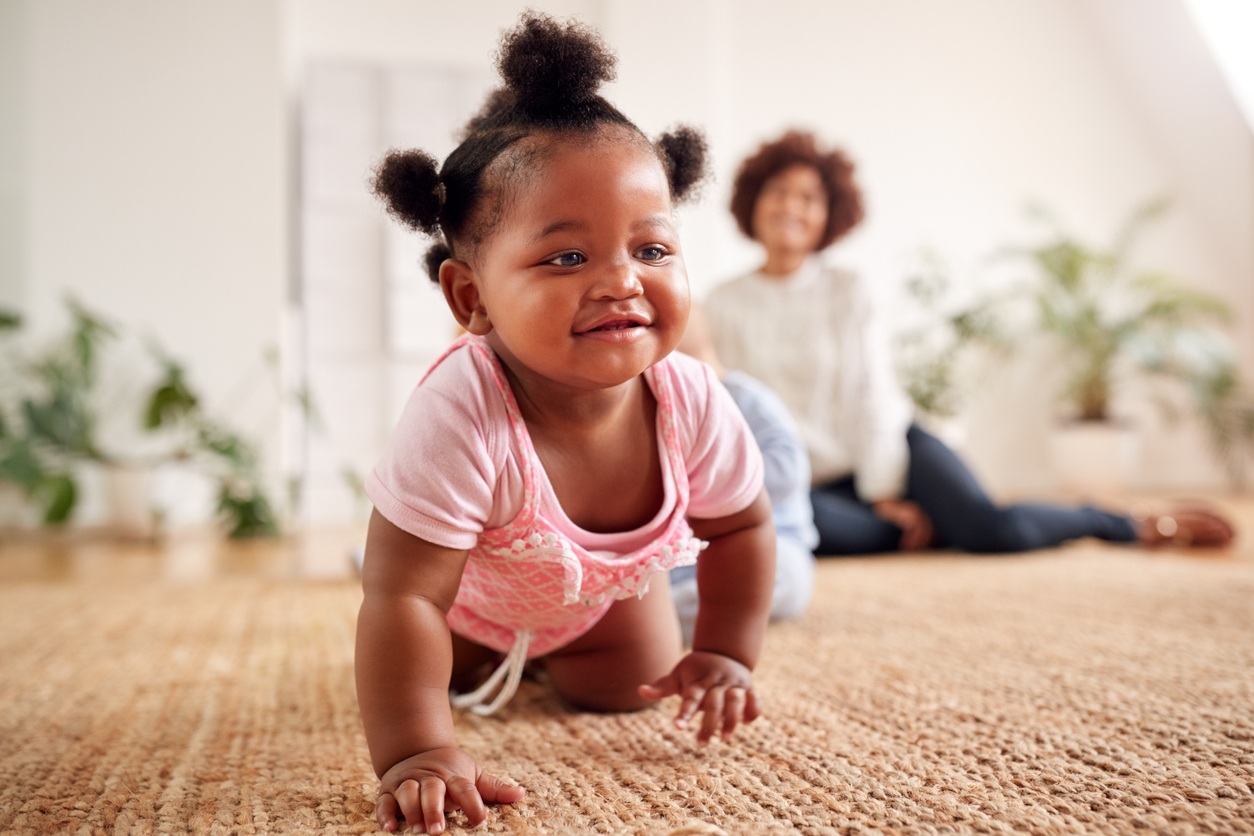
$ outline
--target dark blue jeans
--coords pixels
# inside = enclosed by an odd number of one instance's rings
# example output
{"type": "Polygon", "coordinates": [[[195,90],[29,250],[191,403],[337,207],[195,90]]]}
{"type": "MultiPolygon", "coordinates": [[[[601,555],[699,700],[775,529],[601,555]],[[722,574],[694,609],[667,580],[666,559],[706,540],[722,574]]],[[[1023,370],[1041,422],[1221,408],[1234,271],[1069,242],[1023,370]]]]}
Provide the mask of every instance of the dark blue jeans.
{"type": "MultiPolygon", "coordinates": [[[[904,499],[918,503],[932,522],[935,532],[934,547],[986,553],[1017,552],[1051,547],[1076,538],[1093,537],[1122,543],[1136,540],[1136,527],[1129,517],[1114,514],[1089,506],[1071,507],[1037,504],[1019,504],[999,508],[988,498],[966,466],[944,443],[914,425],[908,431],[909,462],[904,499]]],[[[863,554],[896,551],[899,544],[902,530],[875,514],[871,506],[857,499],[855,477],[850,476],[814,488],[811,493],[815,522],[821,536],[817,555],[863,554]]]]}

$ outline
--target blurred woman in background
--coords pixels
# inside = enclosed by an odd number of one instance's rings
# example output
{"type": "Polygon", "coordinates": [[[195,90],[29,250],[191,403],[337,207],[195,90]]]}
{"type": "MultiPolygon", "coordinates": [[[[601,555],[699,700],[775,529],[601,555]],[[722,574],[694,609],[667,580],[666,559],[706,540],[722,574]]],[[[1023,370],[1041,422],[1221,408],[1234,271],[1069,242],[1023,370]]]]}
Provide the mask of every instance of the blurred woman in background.
{"type": "Polygon", "coordinates": [[[850,271],[825,265],[818,254],[853,230],[863,218],[862,196],[854,180],[854,166],[840,150],[820,148],[812,134],[792,131],[763,145],[742,164],[735,179],[731,209],[742,232],[765,248],[765,260],[756,271],[716,287],[705,303],[715,350],[727,368],[742,370],[773,388],[790,410],[808,447],[813,481],[811,500],[819,536],[819,555],[861,554],[937,547],[976,552],[1016,552],[1053,546],[1083,536],[1150,546],[1167,541],[1180,545],[1225,546],[1234,531],[1224,519],[1202,508],[1180,508],[1166,514],[1133,517],[1088,506],[1068,507],[1038,504],[995,506],[954,451],[913,423],[913,408],[894,378],[890,348],[862,279],[850,271]]]}

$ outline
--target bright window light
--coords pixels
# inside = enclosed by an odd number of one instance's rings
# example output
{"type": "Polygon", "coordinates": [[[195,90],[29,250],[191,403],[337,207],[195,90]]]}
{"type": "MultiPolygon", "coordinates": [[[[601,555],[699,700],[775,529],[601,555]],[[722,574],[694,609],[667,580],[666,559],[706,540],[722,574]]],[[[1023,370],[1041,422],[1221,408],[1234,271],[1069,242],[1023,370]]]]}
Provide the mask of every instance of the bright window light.
{"type": "Polygon", "coordinates": [[[1186,5],[1223,73],[1249,127],[1254,131],[1254,0],[1184,0],[1186,5]]]}

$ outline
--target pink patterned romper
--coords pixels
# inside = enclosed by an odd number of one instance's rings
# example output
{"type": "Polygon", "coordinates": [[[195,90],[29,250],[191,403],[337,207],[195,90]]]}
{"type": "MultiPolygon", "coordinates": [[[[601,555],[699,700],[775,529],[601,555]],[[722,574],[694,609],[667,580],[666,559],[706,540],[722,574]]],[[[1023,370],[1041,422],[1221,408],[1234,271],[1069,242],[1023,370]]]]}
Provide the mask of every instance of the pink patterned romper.
{"type": "Polygon", "coordinates": [[[562,534],[541,512],[541,480],[546,477],[512,392],[494,353],[483,338],[467,335],[455,342],[427,372],[428,376],[448,355],[464,346],[483,353],[490,362],[519,449],[525,486],[523,506],[513,521],[502,527],[483,531],[469,554],[455,602],[448,613],[448,624],[455,633],[508,655],[484,685],[474,692],[452,697],[453,705],[489,715],[506,703],[516,691],[526,660],[546,654],[569,643],[593,627],[617,599],[646,594],[652,574],[692,563],[707,544],[695,537],[686,519],[689,497],[687,474],[674,414],[672,369],[665,358],[648,370],[658,404],[658,428],[676,490],[676,504],[660,535],[647,545],[623,556],[603,556],[589,552],[562,534]]]}

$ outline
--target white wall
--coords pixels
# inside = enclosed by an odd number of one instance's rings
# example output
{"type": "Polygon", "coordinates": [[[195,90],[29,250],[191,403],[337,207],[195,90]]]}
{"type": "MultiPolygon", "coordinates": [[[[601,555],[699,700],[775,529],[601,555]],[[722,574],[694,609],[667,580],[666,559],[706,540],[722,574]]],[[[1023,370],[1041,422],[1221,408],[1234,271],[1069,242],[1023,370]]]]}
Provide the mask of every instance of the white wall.
{"type": "Polygon", "coordinates": [[[24,115],[26,158],[24,307],[36,332],[47,333],[64,325],[62,300],[68,292],[131,328],[155,335],[175,356],[186,361],[211,410],[230,409],[228,419],[272,449],[277,442],[278,416],[261,380],[255,388],[244,379],[259,372],[264,349],[277,346],[286,275],[284,125],[277,1],[237,0],[206,2],[40,0],[25,4],[26,86],[24,115]]]}
{"type": "Polygon", "coordinates": [[[512,26],[523,8],[533,8],[558,16],[574,15],[593,25],[600,25],[602,3],[597,0],[550,0],[546,2],[520,3],[515,0],[476,0],[454,3],[400,0],[283,0],[285,52],[289,69],[297,72],[310,61],[328,59],[397,63],[446,63],[464,67],[489,67],[502,30],[512,26]]]}
{"type": "MultiPolygon", "coordinates": [[[[1155,151],[1182,215],[1188,218],[1190,236],[1199,249],[1191,276],[1202,286],[1228,295],[1236,304],[1238,340],[1247,362],[1254,365],[1254,186],[1254,143],[1251,139],[1251,120],[1244,118],[1239,103],[1184,5],[1166,0],[1103,0],[1079,5],[1092,24],[1097,43],[1108,58],[1151,147],[1155,151]],[[1138,22],[1135,28],[1126,25],[1132,18],[1138,22]]],[[[1169,251],[1153,255],[1164,260],[1174,257],[1169,251]]],[[[1253,27],[1245,33],[1247,42],[1254,37],[1253,27]]]]}
{"type": "Polygon", "coordinates": [[[26,51],[26,4],[20,0],[0,0],[0,307],[19,308],[23,300],[25,240],[25,172],[26,160],[25,129],[27,56],[26,51]]]}

